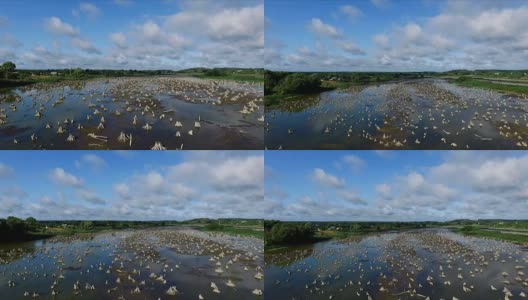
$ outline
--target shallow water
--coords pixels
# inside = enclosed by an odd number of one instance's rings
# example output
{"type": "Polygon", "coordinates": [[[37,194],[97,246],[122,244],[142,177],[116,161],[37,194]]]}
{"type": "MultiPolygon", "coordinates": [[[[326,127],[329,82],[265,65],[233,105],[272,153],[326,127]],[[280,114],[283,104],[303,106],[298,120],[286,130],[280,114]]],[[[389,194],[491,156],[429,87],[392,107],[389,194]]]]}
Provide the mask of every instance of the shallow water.
{"type": "Polygon", "coordinates": [[[206,299],[249,299],[258,298],[251,292],[257,288],[263,290],[263,281],[253,277],[263,265],[263,244],[261,240],[250,238],[223,239],[223,244],[216,242],[221,237],[188,229],[165,228],[153,230],[133,230],[99,233],[87,239],[61,238],[14,244],[0,245],[3,260],[0,266],[0,294],[7,299],[27,299],[35,292],[39,295],[39,299],[117,299],[121,296],[127,299],[198,299],[199,293],[206,299]],[[12,253],[13,249],[24,249],[25,254],[7,257],[5,253],[12,253]],[[171,286],[175,286],[179,292],[175,297],[165,294],[171,286]],[[210,283],[214,281],[221,293],[213,293],[210,283]],[[151,273],[162,275],[166,283],[151,277],[151,273]],[[218,261],[224,272],[220,274],[216,272],[218,261]],[[229,279],[237,285],[233,288],[225,284],[229,279]],[[53,288],[59,295],[51,296],[53,281],[57,282],[53,288]],[[15,287],[8,287],[8,280],[15,281],[15,287]],[[93,285],[96,290],[86,289],[86,284],[93,285]],[[74,284],[78,281],[80,290],[74,290],[74,284]],[[140,290],[139,294],[131,293],[137,286],[140,290]],[[64,279],[59,279],[58,275],[63,275],[64,279]],[[24,297],[26,290],[30,296],[24,297]],[[120,283],[115,282],[120,277],[120,283]]]}
{"type": "MultiPolygon", "coordinates": [[[[0,101],[1,118],[0,133],[0,149],[149,149],[157,142],[170,149],[203,149],[263,149],[263,122],[258,120],[264,114],[262,105],[263,87],[257,84],[205,80],[183,77],[143,77],[141,78],[115,78],[107,80],[93,80],[78,82],[66,82],[55,84],[38,84],[11,90],[10,95],[15,96],[17,101],[0,101]],[[118,138],[121,132],[132,135],[132,145],[127,141],[119,143],[118,138]],[[251,101],[259,107],[249,114],[240,113],[251,101]],[[107,137],[107,142],[89,137],[89,133],[107,137]],[[150,131],[142,128],[148,123],[153,127],[150,131]],[[57,133],[59,125],[66,131],[61,134],[57,133]],[[70,133],[76,139],[72,142],[67,141],[70,133]],[[195,128],[195,121],[200,121],[201,128],[195,128]],[[175,127],[177,120],[184,126],[180,128],[175,127]],[[34,134],[38,137],[35,142],[30,137],[34,134]],[[41,111],[41,117],[35,117],[37,111],[41,111]],[[133,125],[134,116],[137,116],[137,124],[133,125]],[[105,128],[97,128],[101,122],[105,128]],[[194,131],[192,136],[188,134],[190,130],[194,131]],[[181,137],[175,137],[179,130],[181,137]],[[46,129],[47,123],[52,127],[46,129]],[[84,128],[78,129],[80,123],[84,128]]],[[[0,95],[0,99],[6,95],[0,95]]]]}
{"type": "Polygon", "coordinates": [[[395,83],[391,83],[325,92],[284,101],[279,105],[266,109],[265,146],[270,149],[276,149],[280,147],[284,149],[523,149],[528,147],[528,99],[521,97],[481,89],[460,87],[440,79],[425,79],[395,83]]]}
{"type": "Polygon", "coordinates": [[[292,247],[266,256],[265,283],[266,297],[273,299],[367,299],[367,293],[374,299],[442,299],[488,299],[504,299],[503,287],[506,287],[515,296],[511,299],[518,299],[521,291],[528,295],[528,280],[526,276],[516,274],[519,272],[528,273],[528,249],[513,244],[478,238],[465,237],[442,229],[428,229],[401,233],[389,233],[337,241],[331,241],[303,247],[292,247]],[[463,283],[472,291],[463,291],[463,283]],[[498,291],[492,291],[490,285],[495,287],[498,291]],[[509,276],[503,276],[501,272],[507,272],[509,276]],[[507,279],[511,284],[502,283],[507,279]],[[518,275],[521,281],[515,280],[518,275]],[[380,291],[381,286],[386,290],[380,291]]]}

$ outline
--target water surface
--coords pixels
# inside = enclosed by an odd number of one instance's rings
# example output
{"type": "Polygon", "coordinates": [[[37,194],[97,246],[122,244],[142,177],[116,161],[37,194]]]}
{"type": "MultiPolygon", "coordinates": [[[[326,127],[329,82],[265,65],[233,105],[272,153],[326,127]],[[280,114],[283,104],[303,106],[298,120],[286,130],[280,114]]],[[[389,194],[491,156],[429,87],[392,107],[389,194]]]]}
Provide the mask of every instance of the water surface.
{"type": "Polygon", "coordinates": [[[460,149],[523,149],[528,147],[528,98],[519,96],[510,95],[482,89],[460,87],[440,79],[424,79],[330,91],[315,95],[303,96],[283,101],[278,105],[266,109],[265,146],[270,149],[460,149]]]}
{"type": "Polygon", "coordinates": [[[204,233],[192,229],[164,228],[162,229],[128,230],[69,237],[61,237],[23,243],[0,245],[0,294],[7,299],[26,299],[36,295],[41,299],[178,299],[198,299],[200,294],[206,299],[253,299],[258,297],[253,294],[254,289],[263,290],[263,280],[255,278],[256,273],[262,272],[263,262],[263,240],[204,233]],[[168,295],[167,291],[174,286],[177,291],[175,296],[168,295]],[[220,293],[214,292],[211,283],[215,283],[220,293]],[[14,282],[14,287],[9,286],[8,282],[14,282]],[[230,280],[234,287],[226,285],[230,280]]]}
{"type": "Polygon", "coordinates": [[[265,283],[266,295],[272,299],[367,299],[369,295],[373,299],[447,299],[504,299],[504,287],[515,296],[510,299],[518,299],[521,292],[528,294],[528,279],[524,274],[528,265],[528,249],[514,244],[479,238],[465,237],[443,229],[429,229],[399,233],[389,233],[324,242],[309,246],[288,248],[266,255],[265,283]],[[491,284],[498,290],[492,291],[491,284]]]}

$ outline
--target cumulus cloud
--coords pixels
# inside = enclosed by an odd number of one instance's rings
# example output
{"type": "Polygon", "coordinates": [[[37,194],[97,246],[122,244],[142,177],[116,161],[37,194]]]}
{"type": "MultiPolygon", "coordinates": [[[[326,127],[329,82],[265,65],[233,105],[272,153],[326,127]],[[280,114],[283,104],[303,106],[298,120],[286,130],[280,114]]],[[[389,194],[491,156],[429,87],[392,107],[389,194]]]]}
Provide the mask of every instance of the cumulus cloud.
{"type": "Polygon", "coordinates": [[[326,173],[323,169],[317,168],[313,170],[311,177],[314,182],[321,185],[336,188],[340,188],[344,187],[344,180],[333,175],[326,173]]]}
{"type": "Polygon", "coordinates": [[[127,48],[127,39],[124,33],[120,32],[115,32],[117,33],[112,33],[109,37],[110,39],[117,47],[122,48],[122,49],[127,48]]]}
{"type": "Polygon", "coordinates": [[[79,187],[83,185],[83,181],[77,177],[71,174],[66,172],[64,169],[60,168],[55,168],[50,172],[49,177],[55,184],[66,186],[79,187]]]}
{"type": "Polygon", "coordinates": [[[0,163],[0,178],[4,178],[12,176],[15,172],[14,169],[2,163],[0,163]]]}
{"type": "Polygon", "coordinates": [[[308,27],[312,32],[318,35],[333,38],[339,38],[342,36],[340,32],[333,26],[325,23],[323,22],[318,18],[314,18],[313,17],[308,27]]]}
{"type": "MultiPolygon", "coordinates": [[[[278,208],[277,203],[264,201],[264,159],[262,151],[226,151],[188,151],[184,153],[170,154],[164,159],[154,159],[154,153],[142,152],[135,152],[134,167],[128,166],[126,175],[117,170],[123,167],[123,157],[105,161],[103,165],[108,167],[105,172],[95,173],[83,167],[92,164],[101,164],[105,155],[97,153],[83,153],[75,160],[81,163],[81,167],[75,175],[59,167],[46,174],[53,185],[43,188],[39,185],[29,186],[27,180],[4,182],[14,185],[8,188],[0,187],[0,217],[11,215],[22,217],[33,216],[38,219],[92,219],[145,220],[182,220],[196,218],[261,218],[278,208]],[[15,186],[22,182],[21,189],[15,186]]],[[[46,154],[38,154],[42,161],[46,161],[46,154]]],[[[25,169],[26,174],[34,171],[25,169]]],[[[31,176],[40,176],[38,172],[31,176]]],[[[40,168],[39,161],[35,165],[40,168]]]]}
{"type": "MultiPolygon", "coordinates": [[[[266,192],[266,199],[270,198],[278,208],[271,213],[270,218],[293,220],[332,220],[373,221],[390,220],[395,221],[410,220],[421,221],[425,220],[442,221],[464,218],[524,219],[528,211],[528,189],[524,183],[528,177],[528,155],[521,152],[489,151],[453,151],[443,153],[440,157],[440,162],[426,165],[411,162],[407,168],[390,169],[394,175],[388,175],[384,172],[376,173],[369,172],[369,180],[364,180],[365,174],[349,175],[340,178],[320,169],[317,173],[318,183],[323,189],[306,187],[301,189],[297,187],[290,190],[290,185],[297,186],[289,182],[287,186],[277,182],[271,187],[282,192],[278,194],[270,190],[266,192]],[[360,182],[354,189],[344,188],[345,179],[349,182],[360,182]],[[365,183],[374,179],[374,184],[365,183]]],[[[315,171],[311,173],[313,180],[316,176],[315,171]]]]}
{"type": "Polygon", "coordinates": [[[371,3],[375,6],[379,8],[385,8],[387,7],[391,4],[390,0],[371,0],[371,3]]]}
{"type": "Polygon", "coordinates": [[[350,154],[343,157],[342,160],[345,163],[355,170],[358,170],[362,168],[366,165],[366,162],[358,156],[356,155],[350,154]]]}
{"type": "Polygon", "coordinates": [[[94,17],[98,16],[103,12],[94,4],[85,2],[80,4],[79,9],[82,13],[84,13],[89,16],[94,17]]]}
{"type": "Polygon", "coordinates": [[[339,10],[340,12],[345,15],[351,20],[354,21],[356,20],[363,15],[363,12],[358,8],[352,5],[344,5],[339,8],[339,10]]]}
{"type": "Polygon", "coordinates": [[[56,17],[50,17],[52,18],[48,18],[45,22],[45,25],[48,31],[55,34],[73,37],[77,36],[79,33],[79,29],[75,28],[71,25],[62,21],[60,18],[56,17]]]}
{"type": "Polygon", "coordinates": [[[87,166],[93,169],[100,169],[106,166],[107,164],[104,159],[99,156],[95,154],[86,154],[82,156],[80,160],[75,161],[75,166],[78,168],[82,168],[83,166],[87,166]]]}
{"type": "MultiPolygon", "coordinates": [[[[20,68],[38,69],[57,68],[126,69],[182,69],[196,67],[239,67],[254,68],[263,67],[264,51],[264,8],[262,1],[248,2],[220,1],[210,2],[206,5],[191,1],[178,1],[166,7],[162,14],[158,11],[148,11],[142,12],[143,17],[139,17],[138,8],[132,0],[114,0],[114,4],[121,7],[118,13],[131,16],[125,21],[117,20],[114,28],[101,28],[101,24],[92,21],[89,26],[81,27],[62,16],[54,16],[44,20],[44,29],[56,36],[37,45],[27,42],[25,38],[17,35],[20,45],[16,47],[14,39],[9,39],[9,44],[4,37],[0,46],[0,58],[15,60],[20,68]],[[103,40],[95,39],[95,35],[108,37],[103,40]],[[44,55],[36,48],[47,49],[44,55]]],[[[75,6],[74,15],[79,16],[98,17],[104,13],[94,2],[86,1],[75,6]]],[[[34,28],[37,33],[41,28],[34,28]]],[[[106,17],[111,18],[109,11],[106,17]]]]}
{"type": "Polygon", "coordinates": [[[73,39],[72,40],[72,44],[74,47],[79,49],[83,51],[84,52],[92,54],[102,54],[102,52],[94,46],[93,46],[91,42],[87,40],[79,38],[75,38],[73,39]]]}
{"type": "MultiPolygon", "coordinates": [[[[298,50],[287,46],[283,49],[274,48],[266,53],[266,64],[274,70],[315,71],[441,71],[456,69],[522,69],[528,67],[528,34],[525,29],[528,25],[528,7],[509,1],[499,1],[487,0],[479,1],[479,5],[474,5],[474,1],[458,0],[439,1],[439,6],[430,6],[425,9],[426,14],[402,22],[391,9],[383,10],[391,19],[390,25],[377,28],[379,32],[370,37],[375,46],[352,42],[357,37],[349,36],[349,32],[323,22],[324,16],[308,19],[307,34],[315,34],[312,44],[303,46],[305,53],[317,53],[321,56],[302,57],[298,50]],[[332,40],[326,51],[322,53],[318,48],[319,39],[326,36],[332,40]],[[347,55],[362,55],[348,64],[351,59],[347,55]]],[[[360,12],[354,8],[336,5],[332,11],[338,10],[337,16],[349,13],[354,16],[358,26],[363,26],[362,21],[367,18],[358,19],[360,12]]],[[[391,8],[390,0],[371,0],[372,4],[380,8],[391,8]]],[[[281,34],[271,31],[272,38],[279,38],[281,34]]],[[[303,41],[311,42],[306,36],[303,41]]]]}

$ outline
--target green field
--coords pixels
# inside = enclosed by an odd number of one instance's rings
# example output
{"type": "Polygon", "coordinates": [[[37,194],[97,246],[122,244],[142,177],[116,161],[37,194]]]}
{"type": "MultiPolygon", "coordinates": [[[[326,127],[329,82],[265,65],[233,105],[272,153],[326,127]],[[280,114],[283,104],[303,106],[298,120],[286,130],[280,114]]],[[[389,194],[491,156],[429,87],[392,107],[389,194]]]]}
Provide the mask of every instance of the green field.
{"type": "Polygon", "coordinates": [[[473,79],[466,77],[460,77],[453,82],[457,84],[466,87],[472,87],[492,90],[509,93],[512,93],[524,95],[528,95],[528,86],[514,85],[509,84],[505,83],[497,83],[484,80],[473,79]]]}
{"type": "Polygon", "coordinates": [[[474,229],[476,230],[468,231],[458,230],[457,232],[465,235],[479,237],[489,238],[497,240],[506,241],[512,242],[520,244],[528,244],[528,235],[522,235],[510,233],[505,233],[497,231],[493,231],[478,229],[474,229]]]}
{"type": "Polygon", "coordinates": [[[250,227],[230,226],[223,226],[222,228],[218,229],[209,229],[205,227],[202,227],[201,230],[209,232],[214,232],[223,233],[231,235],[241,236],[256,237],[254,238],[264,239],[264,232],[261,227],[250,227]]]}

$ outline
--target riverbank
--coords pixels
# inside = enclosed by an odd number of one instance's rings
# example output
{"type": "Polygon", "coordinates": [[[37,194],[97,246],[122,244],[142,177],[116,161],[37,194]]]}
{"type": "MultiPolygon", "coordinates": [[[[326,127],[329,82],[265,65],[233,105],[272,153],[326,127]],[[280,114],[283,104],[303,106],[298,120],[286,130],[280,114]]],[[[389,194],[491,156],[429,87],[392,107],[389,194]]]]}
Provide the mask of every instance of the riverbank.
{"type": "Polygon", "coordinates": [[[454,83],[461,86],[493,90],[496,91],[510,93],[527,96],[528,94],[528,86],[516,84],[508,84],[507,80],[505,83],[492,82],[487,80],[481,79],[476,79],[464,77],[460,77],[452,81],[454,83]]]}
{"type": "Polygon", "coordinates": [[[228,226],[224,226],[221,228],[216,229],[212,229],[205,227],[199,227],[198,229],[205,232],[220,233],[237,236],[246,237],[252,237],[260,239],[264,239],[264,232],[262,228],[254,227],[250,227],[228,226]]]}
{"type": "Polygon", "coordinates": [[[488,229],[470,226],[472,227],[467,226],[457,229],[453,229],[454,232],[464,235],[469,236],[477,237],[488,238],[501,241],[510,242],[517,244],[524,245],[528,245],[528,235],[513,231],[507,232],[504,231],[510,231],[506,228],[501,232],[501,228],[493,229],[488,229]]]}

